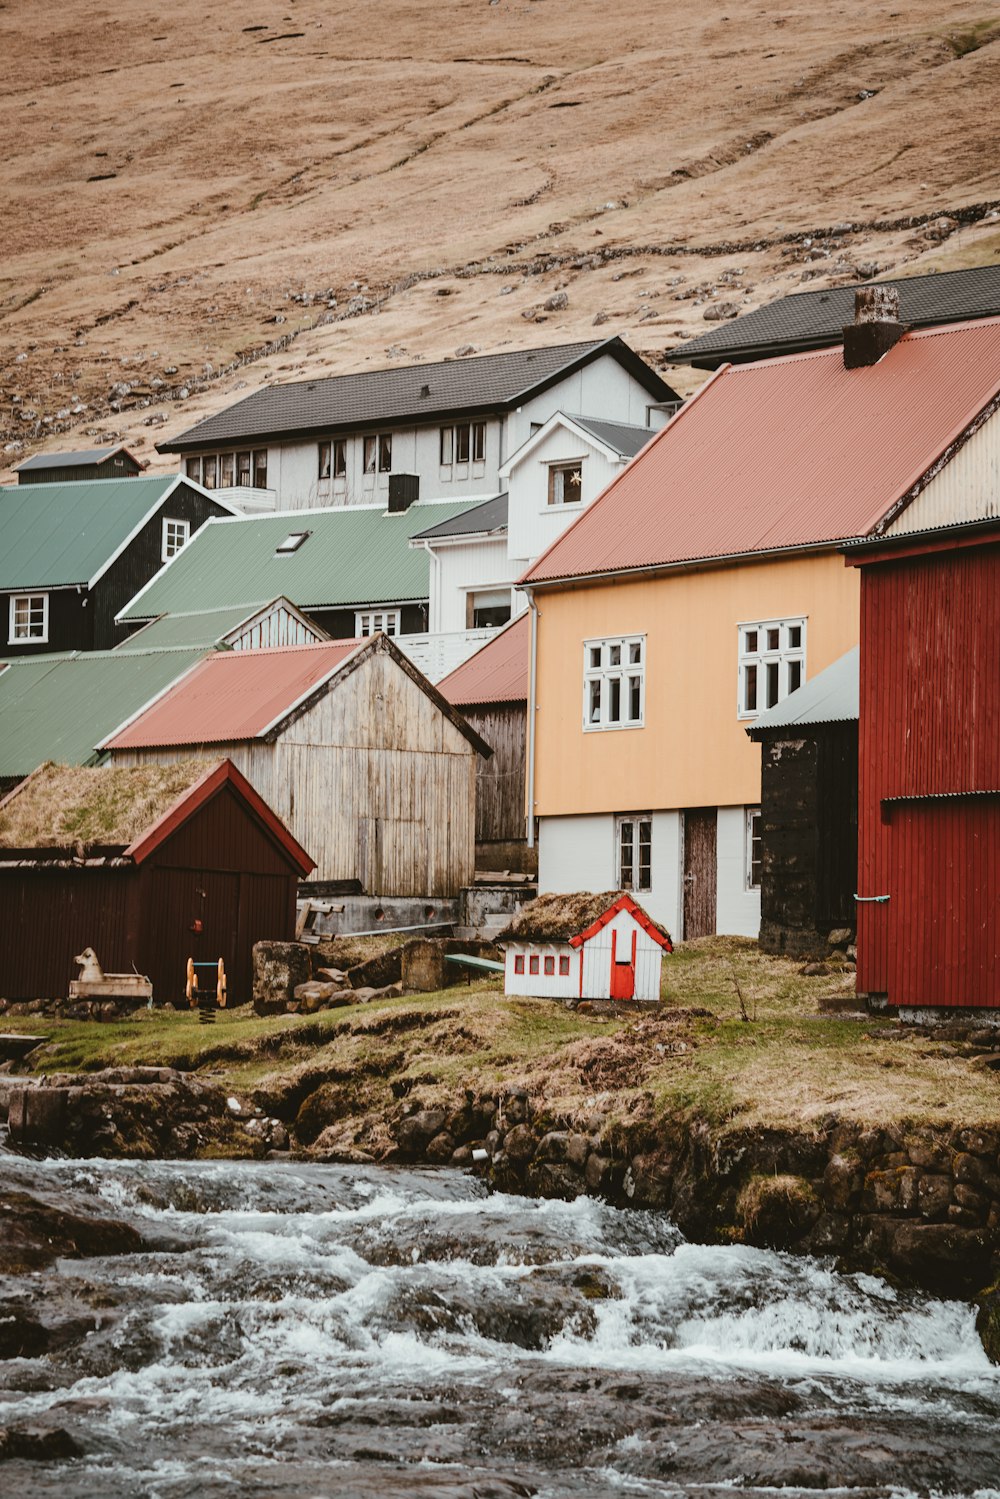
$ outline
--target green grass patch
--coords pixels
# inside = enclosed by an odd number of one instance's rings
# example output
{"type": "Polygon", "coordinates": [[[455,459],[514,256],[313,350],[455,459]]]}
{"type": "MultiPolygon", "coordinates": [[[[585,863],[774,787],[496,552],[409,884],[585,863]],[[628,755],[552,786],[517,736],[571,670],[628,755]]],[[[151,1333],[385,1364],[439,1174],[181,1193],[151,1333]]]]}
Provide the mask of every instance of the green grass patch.
{"type": "Polygon", "coordinates": [[[745,939],[714,938],[680,945],[664,966],[665,1013],[604,1017],[571,1011],[552,1001],[505,997],[493,975],[425,996],[398,997],[306,1015],[259,1018],[248,1007],[220,1014],[206,1027],[193,1012],[145,1011],[112,1023],[4,1016],[2,1028],[43,1034],[48,1040],[27,1063],[33,1071],[89,1072],[105,1066],[162,1065],[201,1073],[244,1095],[259,1089],[277,1095],[325,1080],[343,1091],[345,1119],[382,1112],[404,1095],[455,1101],[467,1088],[481,1094],[521,1085],[558,1115],[598,1108],[622,1118],[644,1097],[664,1118],[694,1117],[735,1127],[814,1127],[833,1116],[872,1125],[925,1123],[994,1126],[1000,1116],[1000,1083],[937,1041],[903,1033],[881,1017],[821,1013],[818,1002],[853,992],[853,970],[806,978],[793,961],[766,956],[745,939]]]}

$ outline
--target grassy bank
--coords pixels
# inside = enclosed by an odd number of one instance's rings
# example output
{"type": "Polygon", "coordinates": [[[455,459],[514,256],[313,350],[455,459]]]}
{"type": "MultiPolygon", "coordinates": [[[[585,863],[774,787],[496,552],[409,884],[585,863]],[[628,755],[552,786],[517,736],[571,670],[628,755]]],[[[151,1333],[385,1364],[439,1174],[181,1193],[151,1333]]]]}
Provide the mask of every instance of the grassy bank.
{"type": "Polygon", "coordinates": [[[483,980],[428,996],[393,998],[307,1016],[257,1017],[248,1009],[221,1014],[210,1028],[188,1013],[143,1010],[127,1021],[103,1024],[29,1017],[0,1019],[0,1028],[44,1034],[48,1040],[29,1058],[32,1072],[85,1072],[108,1066],[157,1065],[192,1071],[239,1094],[277,1097],[308,1080],[336,1090],[338,1118],[345,1141],[354,1133],[377,1150],[379,1112],[411,1093],[427,1105],[462,1093],[521,1086],[556,1112],[574,1113],[597,1101],[610,1113],[627,1112],[643,1094],[664,1114],[697,1116],[712,1124],[806,1128],[830,1116],[871,1127],[904,1123],[982,1127],[1000,1122],[1000,1081],[951,1044],[900,1031],[893,1021],[821,1008],[842,1002],[854,985],[851,971],[805,978],[795,963],[762,955],[749,940],[716,938],[682,945],[665,965],[664,996],[670,1008],[659,1016],[601,1017],[573,1012],[547,1001],[504,998],[496,981],[483,980]]]}

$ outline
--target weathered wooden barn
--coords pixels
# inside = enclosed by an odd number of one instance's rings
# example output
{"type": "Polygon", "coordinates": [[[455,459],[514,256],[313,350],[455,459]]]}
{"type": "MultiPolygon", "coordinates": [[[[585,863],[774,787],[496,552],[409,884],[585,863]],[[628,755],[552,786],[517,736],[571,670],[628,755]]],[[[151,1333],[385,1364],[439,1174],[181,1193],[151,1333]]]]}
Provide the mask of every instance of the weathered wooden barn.
{"type": "Polygon", "coordinates": [[[477,652],[438,684],[439,690],[493,749],[492,759],[479,761],[476,782],[476,867],[480,870],[506,870],[537,873],[537,849],[527,847],[525,796],[526,754],[526,707],[530,630],[528,614],[522,614],[477,652]]]}
{"type": "Polygon", "coordinates": [[[372,896],[453,896],[474,877],[476,761],[492,753],[484,741],[384,634],[365,639],[277,649],[221,652],[207,657],[154,703],[103,743],[116,764],[167,764],[176,758],[228,756],[316,858],[315,882],[352,882],[372,896]]]}
{"type": "Polygon", "coordinates": [[[626,891],[601,894],[548,894],[526,904],[496,939],[505,950],[505,994],[574,999],[660,1001],[662,957],[673,950],[669,934],[656,924],[626,891]]]}
{"type": "Polygon", "coordinates": [[[901,534],[850,547],[848,559],[861,569],[861,615],[859,758],[858,990],[909,1011],[940,1007],[1000,1008],[1000,532],[1000,520],[992,519],[901,534]]]}
{"type": "Polygon", "coordinates": [[[60,452],[45,452],[34,455],[16,468],[19,484],[80,481],[134,477],[142,473],[144,466],[122,443],[114,446],[84,450],[60,452]]]}
{"type": "Polygon", "coordinates": [[[858,648],[853,649],[747,728],[748,736],[761,744],[761,800],[756,851],[761,897],[760,946],[766,951],[800,957],[826,953],[831,930],[854,930],[857,857],[858,743],[858,648]]]}
{"type": "Polygon", "coordinates": [[[297,883],[311,871],[314,863],[240,772],[229,762],[188,761],[163,767],[123,768],[42,767],[0,803],[0,995],[9,999],[64,998],[76,973],[75,957],[90,946],[106,972],[140,971],[152,980],[154,1004],[183,1000],[187,960],[225,964],[230,1004],[251,999],[253,943],[264,939],[293,940],[297,883]]]}
{"type": "Polygon", "coordinates": [[[205,521],[231,515],[231,507],[176,474],[75,482],[41,483],[0,488],[0,639],[7,641],[1,654],[11,657],[62,651],[111,649],[136,627],[116,624],[115,616],[163,565],[181,552],[205,521]]]}

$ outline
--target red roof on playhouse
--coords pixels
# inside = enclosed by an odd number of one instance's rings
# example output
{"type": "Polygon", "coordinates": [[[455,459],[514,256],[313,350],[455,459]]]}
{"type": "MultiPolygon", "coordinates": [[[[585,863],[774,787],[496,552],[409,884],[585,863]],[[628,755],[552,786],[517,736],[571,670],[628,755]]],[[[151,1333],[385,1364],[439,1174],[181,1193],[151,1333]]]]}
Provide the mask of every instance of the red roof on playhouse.
{"type": "Polygon", "coordinates": [[[592,999],[656,1002],[660,1000],[662,957],[673,950],[669,934],[655,923],[627,891],[600,894],[546,894],[525,905],[497,939],[505,948],[505,994],[569,1000],[592,999]]]}

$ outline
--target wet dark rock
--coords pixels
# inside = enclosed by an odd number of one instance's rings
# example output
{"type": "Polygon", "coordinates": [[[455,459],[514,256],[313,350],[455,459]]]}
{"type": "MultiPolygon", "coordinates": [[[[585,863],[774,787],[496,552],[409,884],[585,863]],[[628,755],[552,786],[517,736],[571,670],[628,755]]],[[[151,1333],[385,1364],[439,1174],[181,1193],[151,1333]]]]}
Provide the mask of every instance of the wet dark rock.
{"type": "Polygon", "coordinates": [[[432,1108],[417,1111],[402,1120],[397,1129],[396,1138],[398,1147],[405,1155],[416,1156],[420,1154],[434,1137],[440,1134],[446,1124],[447,1114],[443,1108],[432,1108]]]}
{"type": "Polygon", "coordinates": [[[80,1258],[134,1253],[143,1248],[145,1243],[138,1231],[126,1223],[102,1217],[84,1217],[61,1205],[56,1206],[28,1192],[15,1189],[5,1191],[0,1198],[0,1274],[18,1274],[47,1266],[58,1258],[80,1258]]]}
{"type": "Polygon", "coordinates": [[[536,1137],[530,1126],[526,1124],[519,1124],[510,1129],[504,1138],[503,1144],[505,1152],[510,1159],[516,1162],[526,1162],[534,1156],[536,1149],[536,1137]]]}
{"type": "Polygon", "coordinates": [[[425,1151],[426,1158],[434,1164],[444,1164],[450,1161],[455,1149],[455,1141],[452,1135],[446,1131],[442,1131],[433,1137],[427,1145],[425,1151]]]}
{"type": "Polygon", "coordinates": [[[993,1246],[986,1230],[947,1223],[916,1223],[908,1221],[883,1220],[878,1231],[887,1268],[895,1274],[904,1276],[908,1282],[944,1295],[971,1295],[989,1278],[993,1246]]]}
{"type": "Polygon", "coordinates": [[[992,1363],[1000,1365],[1000,1281],[980,1292],[976,1299],[978,1309],[976,1327],[988,1358],[992,1363]]]}
{"type": "Polygon", "coordinates": [[[39,1426],[17,1425],[0,1432],[0,1462],[15,1460],[45,1462],[62,1461],[83,1455],[83,1450],[71,1435],[62,1428],[48,1428],[39,1426]]]}

